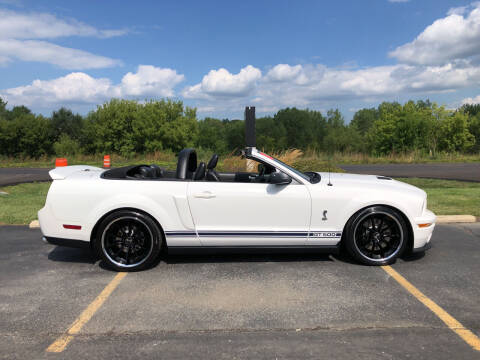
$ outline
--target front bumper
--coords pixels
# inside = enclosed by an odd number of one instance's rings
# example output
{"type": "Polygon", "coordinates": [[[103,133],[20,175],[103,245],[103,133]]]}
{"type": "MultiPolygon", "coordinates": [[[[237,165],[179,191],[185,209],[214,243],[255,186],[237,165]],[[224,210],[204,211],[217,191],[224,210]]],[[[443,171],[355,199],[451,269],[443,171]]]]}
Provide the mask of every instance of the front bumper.
{"type": "Polygon", "coordinates": [[[423,247],[415,248],[412,250],[412,253],[420,253],[425,251],[431,248],[432,247],[432,243],[430,241],[426,243],[423,247]]]}
{"type": "Polygon", "coordinates": [[[431,246],[430,242],[435,226],[436,217],[434,213],[427,209],[426,208],[421,216],[416,218],[412,225],[413,229],[414,241],[412,252],[419,252],[424,251],[430,248],[431,246]],[[432,224],[425,227],[419,227],[420,224],[432,224]]]}

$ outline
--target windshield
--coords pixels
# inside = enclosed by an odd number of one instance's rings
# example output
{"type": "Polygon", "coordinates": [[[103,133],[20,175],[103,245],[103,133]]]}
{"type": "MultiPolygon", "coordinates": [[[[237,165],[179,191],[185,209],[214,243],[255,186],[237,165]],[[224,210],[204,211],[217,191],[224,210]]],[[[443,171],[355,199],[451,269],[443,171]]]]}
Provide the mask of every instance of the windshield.
{"type": "Polygon", "coordinates": [[[311,177],[290,166],[275,158],[271,157],[271,159],[280,164],[286,168],[293,172],[304,179],[310,182],[311,182],[311,177]]]}

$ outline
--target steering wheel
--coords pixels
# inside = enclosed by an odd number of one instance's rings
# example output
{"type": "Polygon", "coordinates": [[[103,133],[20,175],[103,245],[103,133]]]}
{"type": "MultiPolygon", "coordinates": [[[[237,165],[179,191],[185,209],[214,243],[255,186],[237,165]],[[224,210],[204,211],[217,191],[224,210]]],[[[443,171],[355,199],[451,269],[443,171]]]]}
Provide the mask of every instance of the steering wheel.
{"type": "Polygon", "coordinates": [[[259,164],[257,168],[258,170],[258,176],[261,177],[265,175],[266,170],[266,166],[263,164],[259,164]]]}

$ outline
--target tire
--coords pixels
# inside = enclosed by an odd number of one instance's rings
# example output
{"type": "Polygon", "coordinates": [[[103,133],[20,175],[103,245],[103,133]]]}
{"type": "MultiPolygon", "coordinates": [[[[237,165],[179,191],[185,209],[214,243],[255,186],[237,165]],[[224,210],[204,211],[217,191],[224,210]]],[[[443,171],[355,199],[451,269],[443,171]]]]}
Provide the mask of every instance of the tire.
{"type": "Polygon", "coordinates": [[[151,217],[141,212],[128,210],[120,210],[109,215],[100,223],[95,241],[95,249],[99,257],[111,268],[117,271],[136,271],[146,269],[152,265],[161,251],[163,240],[161,229],[151,217]]]}
{"type": "Polygon", "coordinates": [[[393,263],[406,249],[408,241],[408,230],[407,225],[401,214],[397,211],[389,207],[383,206],[373,206],[364,209],[353,215],[347,223],[346,228],[346,235],[344,239],[346,249],[351,256],[359,262],[368,265],[387,265],[393,263]]]}

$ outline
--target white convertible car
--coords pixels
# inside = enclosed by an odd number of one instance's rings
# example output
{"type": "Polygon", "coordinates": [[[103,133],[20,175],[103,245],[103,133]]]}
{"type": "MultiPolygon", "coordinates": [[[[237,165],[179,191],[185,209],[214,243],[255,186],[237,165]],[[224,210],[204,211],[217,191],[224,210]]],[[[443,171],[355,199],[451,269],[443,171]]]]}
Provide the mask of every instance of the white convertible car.
{"type": "Polygon", "coordinates": [[[49,190],[45,206],[38,213],[44,239],[52,244],[68,246],[88,246],[113,268],[122,271],[143,269],[152,265],[163,248],[169,252],[193,250],[254,250],[266,252],[277,250],[288,251],[319,251],[336,252],[343,248],[359,262],[370,265],[382,265],[391,263],[405,252],[419,252],[429,248],[436,217],[427,207],[426,192],[415,187],[383,176],[309,172],[303,173],[253,148],[246,148],[245,157],[258,164],[256,172],[221,173],[214,171],[219,157],[215,154],[206,166],[203,162],[197,165],[197,157],[194,149],[184,149],[179,154],[176,172],[166,171],[154,165],[131,166],[107,170],[89,166],[72,166],[57,168],[50,171],[53,182],[49,190]]]}

